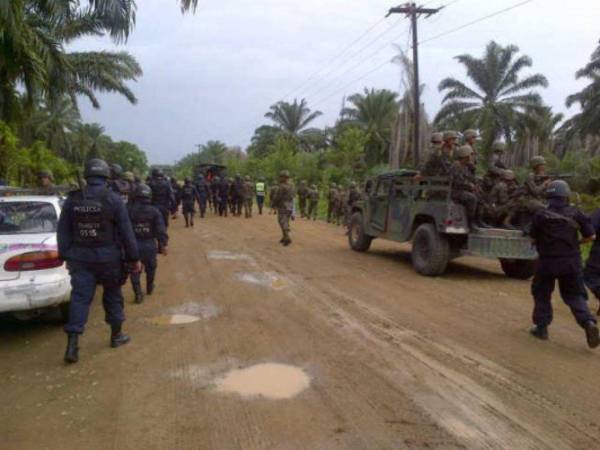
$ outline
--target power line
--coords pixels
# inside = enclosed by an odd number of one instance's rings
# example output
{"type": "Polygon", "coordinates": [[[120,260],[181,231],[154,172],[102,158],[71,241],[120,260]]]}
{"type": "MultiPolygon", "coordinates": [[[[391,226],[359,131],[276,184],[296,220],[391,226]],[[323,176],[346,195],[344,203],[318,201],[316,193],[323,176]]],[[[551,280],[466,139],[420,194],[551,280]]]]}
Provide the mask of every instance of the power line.
{"type": "Polygon", "coordinates": [[[385,16],[371,26],[358,37],[349,44],[345,46],[332,58],[322,67],[317,70],[310,75],[299,85],[288,93],[282,98],[286,98],[290,96],[302,87],[316,76],[323,70],[331,65],[335,61],[347,52],[353,46],[359,42],[382,23],[385,21],[385,16]]]}
{"type": "Polygon", "coordinates": [[[488,19],[499,15],[517,8],[525,5],[534,1],[535,0],[526,0],[511,6],[487,15],[473,21],[464,24],[458,27],[451,29],[428,38],[419,42],[419,45],[429,42],[447,35],[463,29],[488,19]]]}

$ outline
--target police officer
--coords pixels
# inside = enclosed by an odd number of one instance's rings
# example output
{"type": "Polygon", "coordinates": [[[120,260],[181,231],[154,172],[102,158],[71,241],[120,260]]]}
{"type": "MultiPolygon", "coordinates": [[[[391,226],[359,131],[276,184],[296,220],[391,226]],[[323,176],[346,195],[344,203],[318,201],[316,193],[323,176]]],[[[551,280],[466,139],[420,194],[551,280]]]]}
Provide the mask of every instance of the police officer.
{"type": "Polygon", "coordinates": [[[244,198],[245,184],[242,178],[241,174],[237,173],[231,189],[231,195],[232,201],[234,208],[234,215],[238,217],[242,216],[242,211],[244,203],[244,198]]]}
{"type": "Polygon", "coordinates": [[[182,188],[179,184],[176,177],[172,176],[170,180],[172,192],[173,192],[174,202],[171,206],[170,211],[173,219],[177,219],[177,213],[182,202],[182,188]]]}
{"type": "MultiPolygon", "coordinates": [[[[587,260],[584,272],[584,279],[587,286],[598,300],[600,300],[600,208],[595,210],[591,217],[591,222],[596,234],[596,238],[592,246],[588,260],[587,260]]],[[[600,316],[600,308],[596,314],[600,316]]]]}
{"type": "Polygon", "coordinates": [[[185,220],[186,228],[194,226],[195,202],[200,203],[199,195],[195,187],[192,183],[190,178],[186,177],[184,181],[184,185],[181,190],[182,211],[185,220]]]}
{"type": "Polygon", "coordinates": [[[215,176],[211,181],[210,187],[212,202],[213,210],[214,214],[219,214],[219,189],[221,181],[221,179],[219,176],[215,176]]]}
{"type": "Polygon", "coordinates": [[[200,213],[201,218],[204,218],[206,213],[207,208],[207,204],[211,196],[210,189],[209,185],[206,182],[203,175],[201,173],[197,178],[196,184],[195,186],[198,194],[200,213]]]}
{"type": "Polygon", "coordinates": [[[71,363],[78,362],[78,337],[83,333],[88,317],[89,309],[98,284],[103,285],[103,303],[106,321],[111,327],[110,346],[115,348],[127,343],[130,339],[122,330],[122,324],[125,319],[121,287],[124,281],[122,258],[129,264],[133,271],[139,271],[141,267],[137,245],[126,207],[117,194],[111,191],[106,184],[111,172],[105,160],[93,159],[85,164],[84,176],[88,184],[83,189],[70,193],[64,204],[59,220],[57,233],[59,257],[67,262],[72,287],[69,320],[65,327],[65,331],[68,335],[68,343],[65,355],[65,361],[71,363]]]}
{"type": "Polygon", "coordinates": [[[532,291],[534,302],[533,321],[535,325],[529,332],[535,337],[544,340],[548,339],[548,328],[553,318],[551,299],[556,280],[558,281],[561,295],[564,301],[570,308],[578,324],[585,330],[588,346],[595,349],[600,343],[599,333],[596,322],[587,305],[587,295],[583,278],[578,232],[582,235],[582,242],[590,242],[596,237],[589,217],[568,203],[571,192],[568,184],[560,179],[549,184],[546,193],[549,203],[548,208],[538,211],[533,218],[530,234],[539,254],[537,270],[532,283],[532,291]]]}
{"type": "Polygon", "coordinates": [[[265,181],[263,177],[261,177],[255,186],[256,194],[257,208],[258,206],[259,215],[262,215],[262,213],[265,201],[266,187],[265,181]]]}
{"type": "MultiPolygon", "coordinates": [[[[167,256],[168,238],[162,214],[158,209],[151,204],[152,192],[148,185],[142,184],[136,189],[134,196],[134,201],[129,208],[129,214],[135,236],[137,241],[141,262],[146,273],[146,295],[152,295],[154,288],[154,283],[157,266],[157,252],[167,256]]],[[[141,271],[131,273],[131,280],[135,296],[135,303],[142,303],[144,300],[144,294],[141,287],[141,271]]]]}
{"type": "Polygon", "coordinates": [[[149,181],[149,186],[152,191],[152,203],[161,213],[167,229],[169,225],[169,213],[174,203],[176,203],[171,185],[164,175],[161,169],[154,168],[151,173],[152,175],[149,181]]]}
{"type": "Polygon", "coordinates": [[[290,221],[293,217],[295,191],[293,186],[289,180],[290,176],[288,170],[281,170],[279,178],[279,184],[277,192],[273,202],[274,206],[277,210],[278,223],[282,232],[282,236],[280,243],[285,246],[289,246],[292,242],[290,235],[290,221]]]}
{"type": "Polygon", "coordinates": [[[135,196],[135,191],[137,187],[140,183],[136,182],[136,178],[134,174],[130,171],[126,171],[122,173],[121,179],[126,182],[129,183],[129,188],[128,203],[132,202],[134,200],[135,196]]]}
{"type": "Polygon", "coordinates": [[[219,216],[224,217],[228,217],[228,204],[230,192],[230,185],[227,178],[223,177],[218,185],[218,203],[219,207],[218,212],[219,212],[219,216]]]}

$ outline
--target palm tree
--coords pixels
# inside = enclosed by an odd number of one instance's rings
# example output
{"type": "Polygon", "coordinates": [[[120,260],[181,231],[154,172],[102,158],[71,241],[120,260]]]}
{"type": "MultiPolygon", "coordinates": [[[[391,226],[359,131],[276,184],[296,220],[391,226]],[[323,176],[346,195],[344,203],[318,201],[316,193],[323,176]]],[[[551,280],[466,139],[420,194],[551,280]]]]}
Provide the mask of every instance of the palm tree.
{"type": "MultiPolygon", "coordinates": [[[[405,164],[410,153],[410,149],[413,148],[414,132],[414,118],[415,114],[414,107],[414,68],[412,60],[405,53],[400,46],[394,45],[398,53],[391,62],[400,65],[401,76],[400,92],[404,92],[399,101],[399,109],[395,124],[392,133],[392,140],[390,152],[390,164],[392,168],[399,168],[401,164],[405,164]]],[[[429,122],[423,103],[421,104],[420,113],[421,116],[420,121],[421,125],[420,130],[420,149],[426,148],[426,135],[428,134],[429,122]]],[[[425,84],[421,84],[418,89],[421,97],[425,89],[425,84]]]]}
{"type": "Polygon", "coordinates": [[[572,117],[567,124],[571,137],[575,133],[579,133],[583,138],[587,135],[600,135],[600,44],[592,54],[590,61],[585,67],[576,72],[576,78],[580,79],[584,78],[590,80],[590,84],[581,91],[575,94],[571,95],[567,98],[566,104],[569,108],[574,104],[579,104],[581,108],[581,112],[572,117]]]}
{"type": "Polygon", "coordinates": [[[198,145],[199,152],[198,163],[215,164],[223,164],[228,150],[227,145],[220,141],[212,141],[212,140],[202,145],[198,145]]]}
{"type": "Polygon", "coordinates": [[[270,111],[265,114],[265,117],[271,119],[275,125],[285,133],[296,138],[301,138],[302,133],[310,123],[323,114],[319,111],[311,112],[310,108],[308,108],[306,100],[302,99],[299,103],[295,98],[293,103],[289,103],[284,101],[280,101],[270,107],[270,111]]]}
{"type": "Polygon", "coordinates": [[[366,150],[366,159],[368,164],[386,163],[388,160],[388,154],[391,132],[395,122],[398,112],[398,107],[397,94],[391,91],[384,89],[378,90],[374,88],[369,90],[365,88],[363,93],[358,93],[349,97],[348,102],[353,106],[344,108],[341,113],[342,117],[341,121],[364,129],[369,137],[366,150]]]}
{"type": "Polygon", "coordinates": [[[455,58],[466,67],[468,77],[475,86],[471,87],[455,78],[450,77],[440,81],[439,90],[446,92],[441,109],[434,120],[440,127],[459,122],[467,124],[472,128],[477,128],[482,132],[485,149],[490,148],[492,141],[502,136],[510,143],[517,125],[524,120],[530,111],[540,111],[543,106],[541,96],[531,89],[549,86],[546,77],[540,74],[528,75],[523,77],[519,75],[522,70],[532,66],[532,59],[525,55],[518,56],[519,48],[513,45],[503,47],[491,40],[482,58],[477,58],[467,54],[460,55],[455,58]]]}

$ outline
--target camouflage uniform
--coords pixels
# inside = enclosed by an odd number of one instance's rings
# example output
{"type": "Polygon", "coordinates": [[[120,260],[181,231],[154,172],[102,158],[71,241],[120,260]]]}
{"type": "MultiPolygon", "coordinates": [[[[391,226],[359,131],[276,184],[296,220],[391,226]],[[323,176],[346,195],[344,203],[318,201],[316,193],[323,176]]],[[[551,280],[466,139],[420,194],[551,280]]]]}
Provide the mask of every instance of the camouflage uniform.
{"type": "Polygon", "coordinates": [[[533,214],[541,209],[545,207],[544,201],[547,184],[550,181],[543,171],[537,174],[535,172],[539,166],[545,166],[546,161],[542,156],[532,157],[530,164],[533,171],[529,174],[527,179],[524,184],[524,192],[522,205],[529,213],[533,214]]]}
{"type": "Polygon", "coordinates": [[[469,157],[472,153],[470,146],[462,146],[457,153],[458,160],[453,164],[451,171],[452,185],[452,190],[451,197],[453,201],[464,206],[469,221],[474,222],[478,220],[478,214],[479,200],[476,191],[477,182],[468,163],[464,162],[463,159],[469,157]]]}
{"type": "Polygon", "coordinates": [[[463,134],[465,140],[465,144],[470,146],[473,150],[472,161],[472,168],[473,174],[475,174],[478,161],[479,161],[479,153],[477,147],[477,140],[478,134],[476,130],[472,129],[467,129],[463,134]]]}
{"type": "Polygon", "coordinates": [[[352,208],[355,203],[360,200],[361,196],[360,192],[358,191],[356,183],[352,182],[350,188],[346,204],[346,213],[344,223],[349,228],[350,221],[350,217],[352,212],[352,208]]]}
{"type": "Polygon", "coordinates": [[[246,176],[243,187],[244,213],[246,218],[252,218],[253,200],[255,193],[255,184],[251,180],[249,176],[246,176]]]}
{"type": "Polygon", "coordinates": [[[316,185],[312,185],[308,192],[308,213],[307,218],[315,220],[317,219],[318,210],[318,206],[320,195],[319,191],[316,185]]]}
{"type": "Polygon", "coordinates": [[[276,214],[276,208],[274,203],[274,199],[276,198],[278,190],[278,185],[274,185],[270,188],[269,193],[269,205],[271,209],[271,214],[276,214]]]}
{"type": "Polygon", "coordinates": [[[338,199],[338,192],[336,184],[332,182],[330,189],[328,193],[328,202],[327,223],[331,223],[335,216],[337,197],[338,199]]]}
{"type": "Polygon", "coordinates": [[[300,216],[302,218],[306,217],[306,209],[307,201],[309,190],[306,184],[306,181],[301,181],[297,191],[298,198],[299,202],[300,216]]]}
{"type": "Polygon", "coordinates": [[[278,189],[273,201],[273,205],[277,210],[278,222],[282,232],[282,238],[279,242],[285,246],[288,246],[292,242],[289,235],[290,231],[290,219],[292,218],[294,205],[295,190],[289,179],[289,173],[283,170],[280,174],[280,181],[278,189]]]}

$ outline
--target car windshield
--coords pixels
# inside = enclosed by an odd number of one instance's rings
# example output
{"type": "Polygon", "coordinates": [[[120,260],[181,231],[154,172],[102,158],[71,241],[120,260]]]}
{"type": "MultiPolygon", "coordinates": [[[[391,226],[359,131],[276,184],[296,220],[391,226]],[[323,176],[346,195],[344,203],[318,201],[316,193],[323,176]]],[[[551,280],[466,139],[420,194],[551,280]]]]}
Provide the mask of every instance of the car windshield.
{"type": "Polygon", "coordinates": [[[0,235],[47,233],[56,232],[57,226],[57,216],[55,208],[51,203],[43,202],[4,202],[0,204],[0,235]]]}

